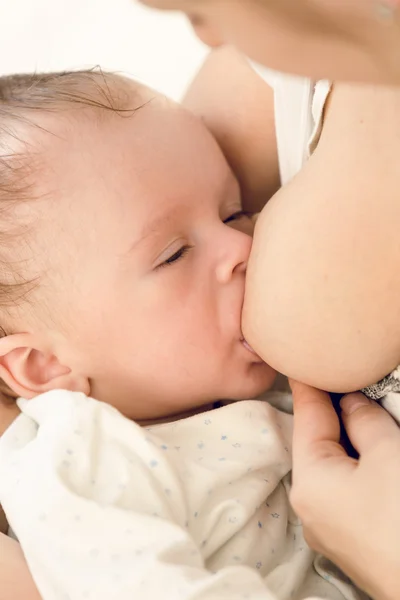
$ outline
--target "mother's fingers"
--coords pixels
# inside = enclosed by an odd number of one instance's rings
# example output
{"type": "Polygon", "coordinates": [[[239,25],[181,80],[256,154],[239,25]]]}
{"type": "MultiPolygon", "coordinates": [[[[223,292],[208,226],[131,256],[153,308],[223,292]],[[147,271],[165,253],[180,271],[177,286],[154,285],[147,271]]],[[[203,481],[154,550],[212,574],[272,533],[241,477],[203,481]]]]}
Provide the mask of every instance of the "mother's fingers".
{"type": "Polygon", "coordinates": [[[329,394],[291,380],[290,384],[293,393],[294,413],[293,456],[294,469],[298,472],[316,462],[334,456],[342,457],[347,455],[339,443],[340,437],[340,423],[330,399],[329,394]]]}
{"type": "Polygon", "coordinates": [[[400,448],[400,432],[399,428],[388,412],[375,402],[370,400],[360,393],[344,396],[341,400],[342,416],[343,422],[350,440],[354,447],[361,456],[371,449],[377,457],[380,453],[380,449],[387,453],[388,446],[393,447],[400,448]]]}

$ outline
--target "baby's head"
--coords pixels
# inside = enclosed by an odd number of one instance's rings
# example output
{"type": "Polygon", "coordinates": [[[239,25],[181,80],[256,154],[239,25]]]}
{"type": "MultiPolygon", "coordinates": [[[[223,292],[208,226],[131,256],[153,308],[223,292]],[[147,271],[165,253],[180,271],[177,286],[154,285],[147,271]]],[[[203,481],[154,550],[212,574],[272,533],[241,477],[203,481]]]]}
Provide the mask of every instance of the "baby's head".
{"type": "Polygon", "coordinates": [[[0,375],[15,394],[29,398],[53,388],[79,390],[118,407],[126,416],[140,420],[172,415],[223,398],[241,399],[259,394],[271,384],[275,374],[242,342],[241,321],[246,267],[251,245],[252,225],[242,212],[238,186],[216,143],[201,122],[172,102],[135,82],[113,75],[90,72],[0,78],[0,249],[1,255],[0,318],[3,334],[0,344],[0,375]]]}

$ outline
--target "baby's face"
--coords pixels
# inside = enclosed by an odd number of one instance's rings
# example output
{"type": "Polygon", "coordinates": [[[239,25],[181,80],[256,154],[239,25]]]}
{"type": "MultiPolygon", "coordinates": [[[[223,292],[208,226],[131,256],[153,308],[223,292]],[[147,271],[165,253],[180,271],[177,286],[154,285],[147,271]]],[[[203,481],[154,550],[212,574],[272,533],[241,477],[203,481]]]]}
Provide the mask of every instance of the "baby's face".
{"type": "Polygon", "coordinates": [[[242,399],[258,395],[272,383],[275,373],[242,342],[241,321],[246,267],[252,241],[252,223],[242,212],[238,186],[217,145],[202,123],[179,107],[152,93],[150,101],[131,116],[104,115],[101,119],[88,117],[66,121],[48,141],[46,185],[54,199],[40,201],[40,220],[37,225],[35,252],[43,262],[44,280],[38,292],[44,294],[46,305],[54,324],[50,331],[59,361],[89,379],[91,395],[115,406],[129,417],[150,419],[170,415],[222,398],[242,399]]]}

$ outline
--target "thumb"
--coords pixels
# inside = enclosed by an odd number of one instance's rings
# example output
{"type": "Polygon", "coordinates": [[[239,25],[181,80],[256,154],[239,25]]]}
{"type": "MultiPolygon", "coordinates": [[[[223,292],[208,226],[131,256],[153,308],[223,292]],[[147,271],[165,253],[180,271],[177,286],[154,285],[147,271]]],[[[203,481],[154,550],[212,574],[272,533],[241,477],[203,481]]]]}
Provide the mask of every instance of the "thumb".
{"type": "Polygon", "coordinates": [[[353,393],[343,397],[340,403],[342,411],[342,420],[350,440],[354,447],[361,456],[371,449],[375,452],[379,452],[379,448],[385,447],[394,443],[400,446],[400,431],[396,423],[389,414],[378,404],[360,393],[353,393]]]}
{"type": "Polygon", "coordinates": [[[319,390],[291,380],[290,383],[293,395],[294,411],[293,456],[293,464],[298,472],[310,466],[310,464],[329,457],[342,457],[345,453],[339,442],[340,438],[340,425],[328,393],[319,390]]]}

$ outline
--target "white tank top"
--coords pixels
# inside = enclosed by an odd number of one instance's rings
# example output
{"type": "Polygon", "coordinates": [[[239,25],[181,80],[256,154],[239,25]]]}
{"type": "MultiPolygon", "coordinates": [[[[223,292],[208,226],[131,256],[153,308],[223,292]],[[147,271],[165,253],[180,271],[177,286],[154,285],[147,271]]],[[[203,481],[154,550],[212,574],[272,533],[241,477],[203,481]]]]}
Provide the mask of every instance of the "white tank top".
{"type": "Polygon", "coordinates": [[[316,83],[309,79],[285,74],[270,70],[256,63],[252,62],[253,69],[274,89],[275,124],[280,173],[282,186],[288,182],[299,171],[316,147],[321,133],[325,103],[330,93],[331,83],[326,80],[321,80],[316,83]]]}

